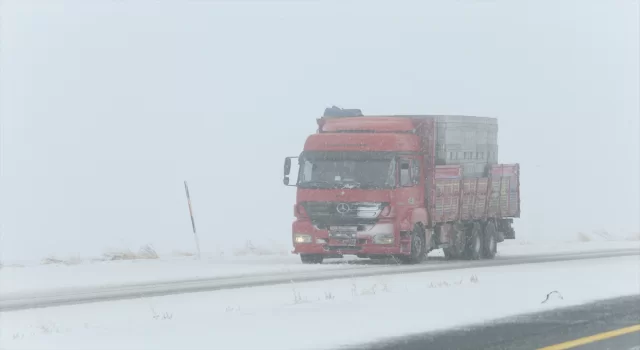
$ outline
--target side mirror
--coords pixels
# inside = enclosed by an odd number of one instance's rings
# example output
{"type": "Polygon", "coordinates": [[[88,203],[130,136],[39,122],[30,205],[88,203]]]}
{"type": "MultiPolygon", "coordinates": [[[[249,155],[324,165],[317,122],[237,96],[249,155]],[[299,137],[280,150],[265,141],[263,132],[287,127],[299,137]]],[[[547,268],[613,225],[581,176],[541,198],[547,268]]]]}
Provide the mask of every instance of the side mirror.
{"type": "Polygon", "coordinates": [[[285,157],[284,170],[284,175],[287,176],[290,174],[291,166],[291,159],[292,158],[288,157],[286,159],[285,157]]]}
{"type": "Polygon", "coordinates": [[[298,178],[294,178],[294,182],[293,180],[294,185],[290,185],[290,182],[289,175],[291,172],[292,163],[292,159],[295,158],[297,159],[299,157],[287,157],[285,158],[284,167],[284,171],[283,184],[287,186],[295,186],[295,184],[298,178]]]}

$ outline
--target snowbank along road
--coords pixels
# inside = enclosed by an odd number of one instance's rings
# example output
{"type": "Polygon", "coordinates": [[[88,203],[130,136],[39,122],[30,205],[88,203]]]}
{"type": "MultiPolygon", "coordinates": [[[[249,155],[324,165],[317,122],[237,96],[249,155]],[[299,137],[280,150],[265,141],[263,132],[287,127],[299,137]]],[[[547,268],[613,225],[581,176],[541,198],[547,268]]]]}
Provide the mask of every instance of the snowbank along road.
{"type": "Polygon", "coordinates": [[[346,278],[401,274],[436,271],[463,269],[468,268],[539,263],[625,256],[640,255],[637,249],[622,249],[597,252],[497,258],[493,260],[485,260],[468,262],[450,262],[435,264],[429,262],[417,265],[398,265],[357,267],[337,270],[319,270],[310,272],[286,273],[270,275],[263,275],[171,281],[148,284],[135,284],[115,286],[100,288],[76,288],[69,290],[61,290],[30,294],[22,293],[16,296],[4,295],[0,301],[0,311],[20,310],[33,308],[128,299],[176,294],[262,286],[296,282],[307,282],[346,278]]]}

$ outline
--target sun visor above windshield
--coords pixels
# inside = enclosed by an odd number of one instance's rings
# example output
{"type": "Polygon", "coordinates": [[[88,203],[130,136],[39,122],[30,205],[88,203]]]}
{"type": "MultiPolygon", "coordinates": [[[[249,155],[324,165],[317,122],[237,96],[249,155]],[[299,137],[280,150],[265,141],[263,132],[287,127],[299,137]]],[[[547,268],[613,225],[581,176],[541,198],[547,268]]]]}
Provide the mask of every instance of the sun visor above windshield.
{"type": "Polygon", "coordinates": [[[409,118],[379,117],[347,117],[345,118],[321,118],[318,122],[320,128],[320,132],[334,133],[347,132],[357,132],[386,133],[392,132],[399,133],[412,133],[416,127],[413,120],[409,118]]]}
{"type": "Polygon", "coordinates": [[[309,136],[306,141],[304,151],[379,151],[410,152],[416,152],[420,151],[420,141],[418,136],[414,134],[354,134],[348,134],[314,134],[309,136]]]}

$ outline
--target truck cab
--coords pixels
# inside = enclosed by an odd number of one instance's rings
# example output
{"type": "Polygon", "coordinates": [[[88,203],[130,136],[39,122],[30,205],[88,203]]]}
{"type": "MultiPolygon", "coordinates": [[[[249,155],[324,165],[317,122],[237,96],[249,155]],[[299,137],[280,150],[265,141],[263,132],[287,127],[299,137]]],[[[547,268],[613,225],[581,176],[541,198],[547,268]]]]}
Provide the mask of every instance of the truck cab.
{"type": "Polygon", "coordinates": [[[340,257],[347,254],[373,258],[395,256],[405,260],[419,260],[429,246],[425,233],[428,221],[425,203],[425,189],[426,181],[420,139],[415,133],[407,132],[415,128],[409,121],[395,118],[358,118],[319,120],[319,133],[308,136],[301,154],[297,157],[288,157],[285,161],[285,184],[289,184],[289,178],[292,159],[297,158],[299,171],[296,180],[297,194],[294,209],[295,220],[292,225],[294,253],[300,254],[304,263],[319,263],[325,257],[340,257]],[[412,256],[411,241],[419,245],[412,256]]]}

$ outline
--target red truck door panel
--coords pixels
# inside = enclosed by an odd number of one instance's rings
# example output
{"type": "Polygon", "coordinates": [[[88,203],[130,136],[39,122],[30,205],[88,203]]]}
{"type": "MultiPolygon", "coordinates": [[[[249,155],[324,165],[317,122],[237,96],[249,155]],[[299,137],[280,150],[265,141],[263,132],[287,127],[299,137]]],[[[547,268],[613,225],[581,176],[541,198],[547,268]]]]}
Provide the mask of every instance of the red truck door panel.
{"type": "MultiPolygon", "coordinates": [[[[420,180],[421,176],[420,161],[420,157],[400,157],[398,163],[398,188],[395,197],[395,201],[397,208],[399,214],[404,215],[414,208],[424,208],[424,193],[420,180]]],[[[426,210],[420,220],[426,222],[426,210]]],[[[402,228],[410,231],[413,227],[404,227],[402,228]]],[[[411,221],[411,216],[405,216],[406,220],[411,221]]]]}

